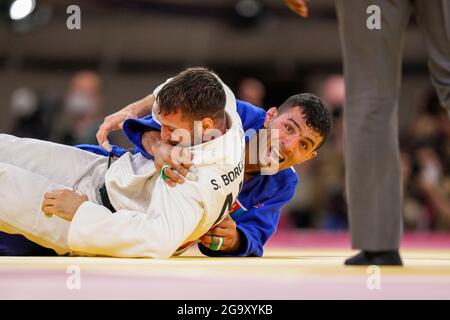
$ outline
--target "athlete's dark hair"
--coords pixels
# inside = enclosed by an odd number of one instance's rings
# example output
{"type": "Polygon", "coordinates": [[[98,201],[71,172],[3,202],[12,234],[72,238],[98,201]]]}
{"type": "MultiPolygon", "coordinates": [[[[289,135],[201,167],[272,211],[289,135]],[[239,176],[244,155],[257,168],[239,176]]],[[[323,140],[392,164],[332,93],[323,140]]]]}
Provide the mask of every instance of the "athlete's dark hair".
{"type": "Polygon", "coordinates": [[[313,94],[309,93],[303,93],[301,94],[293,95],[284,102],[278,109],[279,113],[282,113],[294,107],[298,107],[302,110],[305,115],[306,119],[306,124],[311,128],[318,132],[323,138],[321,142],[315,149],[316,150],[322,146],[327,139],[329,135],[331,128],[331,113],[322,100],[313,94]]]}
{"type": "Polygon", "coordinates": [[[166,115],[180,111],[185,115],[190,116],[197,120],[207,117],[214,119],[222,119],[225,115],[225,111],[226,97],[224,89],[218,78],[209,70],[205,68],[196,67],[187,69],[176,76],[160,90],[156,98],[159,108],[157,112],[166,115]]]}

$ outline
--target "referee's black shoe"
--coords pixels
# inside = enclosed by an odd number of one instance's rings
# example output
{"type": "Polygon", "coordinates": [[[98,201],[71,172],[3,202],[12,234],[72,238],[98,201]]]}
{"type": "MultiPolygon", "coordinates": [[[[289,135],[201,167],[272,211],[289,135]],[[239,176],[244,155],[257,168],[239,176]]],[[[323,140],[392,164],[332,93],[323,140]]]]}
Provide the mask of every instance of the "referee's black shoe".
{"type": "Polygon", "coordinates": [[[353,257],[349,258],[345,261],[345,265],[364,265],[397,266],[402,266],[403,264],[398,250],[393,250],[389,251],[378,251],[374,252],[370,251],[362,251],[353,257]]]}

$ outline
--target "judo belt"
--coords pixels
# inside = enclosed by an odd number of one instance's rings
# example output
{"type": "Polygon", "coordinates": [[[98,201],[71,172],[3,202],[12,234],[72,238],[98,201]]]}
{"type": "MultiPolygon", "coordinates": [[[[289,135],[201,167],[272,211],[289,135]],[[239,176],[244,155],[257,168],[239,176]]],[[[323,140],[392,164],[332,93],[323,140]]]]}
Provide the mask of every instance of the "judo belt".
{"type": "Polygon", "coordinates": [[[111,212],[115,213],[116,211],[116,210],[112,205],[109,198],[105,184],[103,184],[101,188],[100,186],[99,192],[103,206],[110,210],[111,212]]]}
{"type": "MultiPolygon", "coordinates": [[[[104,184],[99,188],[99,192],[102,203],[102,205],[108,209],[113,213],[117,212],[116,211],[116,210],[111,203],[107,192],[106,185],[104,184]]],[[[110,166],[114,156],[112,153],[110,153],[108,163],[108,168],[107,166],[108,170],[110,166]]]]}

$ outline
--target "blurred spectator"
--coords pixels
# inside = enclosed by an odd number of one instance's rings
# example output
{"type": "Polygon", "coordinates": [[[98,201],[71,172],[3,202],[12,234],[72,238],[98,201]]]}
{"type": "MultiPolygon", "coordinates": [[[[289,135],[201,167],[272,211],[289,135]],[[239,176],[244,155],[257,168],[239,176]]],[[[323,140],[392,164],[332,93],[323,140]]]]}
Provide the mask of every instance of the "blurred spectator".
{"type": "Polygon", "coordinates": [[[14,90],[10,98],[10,102],[9,106],[13,121],[13,124],[10,130],[11,134],[21,137],[34,138],[48,140],[52,130],[53,109],[51,104],[47,100],[32,89],[27,87],[21,87],[14,90]]]}
{"type": "Polygon", "coordinates": [[[335,147],[341,149],[342,147],[343,124],[342,121],[343,107],[345,100],[345,84],[343,76],[335,74],[337,75],[332,75],[325,79],[321,86],[319,90],[319,95],[328,105],[332,113],[333,117],[333,129],[330,137],[333,141],[331,144],[335,147]]]}
{"type": "Polygon", "coordinates": [[[438,99],[433,90],[429,90],[422,103],[419,107],[419,112],[417,117],[402,135],[401,140],[403,148],[402,155],[402,161],[404,192],[404,208],[405,228],[412,230],[423,230],[450,229],[450,121],[444,108],[439,105],[438,99]]]}
{"type": "Polygon", "coordinates": [[[63,109],[63,114],[57,130],[57,141],[65,144],[72,145],[83,143],[97,144],[96,135],[98,128],[102,121],[101,117],[104,101],[103,96],[101,79],[97,73],[90,71],[80,71],[71,78],[67,92],[62,103],[63,109]]]}
{"type": "Polygon", "coordinates": [[[252,78],[245,78],[240,81],[238,92],[238,98],[259,107],[263,106],[264,102],[265,94],[266,93],[264,84],[260,81],[256,79],[252,78]]]}
{"type": "Polygon", "coordinates": [[[331,134],[328,141],[319,152],[320,157],[318,162],[317,177],[318,190],[320,190],[320,205],[319,209],[320,219],[320,226],[326,229],[345,229],[348,227],[347,214],[347,209],[345,197],[345,170],[343,154],[343,124],[342,117],[345,98],[345,85],[343,76],[335,74],[330,76],[324,80],[319,89],[319,94],[328,105],[332,113],[333,119],[333,126],[331,134]]]}
{"type": "Polygon", "coordinates": [[[304,163],[295,167],[295,169],[299,177],[300,182],[292,199],[285,207],[285,213],[288,218],[283,218],[291,224],[298,228],[305,228],[318,227],[317,218],[317,201],[320,192],[317,187],[317,175],[315,171],[315,163],[317,159],[312,160],[314,161],[304,163]]]}

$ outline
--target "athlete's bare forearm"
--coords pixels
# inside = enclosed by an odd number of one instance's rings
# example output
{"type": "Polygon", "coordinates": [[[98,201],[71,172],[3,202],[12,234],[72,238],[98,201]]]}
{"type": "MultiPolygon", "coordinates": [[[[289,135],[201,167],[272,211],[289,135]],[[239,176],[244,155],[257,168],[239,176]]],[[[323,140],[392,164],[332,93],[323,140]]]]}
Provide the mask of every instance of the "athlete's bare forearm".
{"type": "Polygon", "coordinates": [[[131,111],[139,117],[143,117],[152,113],[152,109],[155,99],[152,93],[149,95],[131,104],[124,108],[130,108],[130,112],[131,111]]]}
{"type": "Polygon", "coordinates": [[[116,131],[121,129],[124,121],[131,118],[139,118],[151,114],[154,101],[155,101],[153,94],[151,94],[139,100],[128,105],[117,112],[106,117],[102,125],[100,126],[96,136],[98,141],[99,145],[104,146],[107,141],[107,137],[110,132],[116,131]]]}

